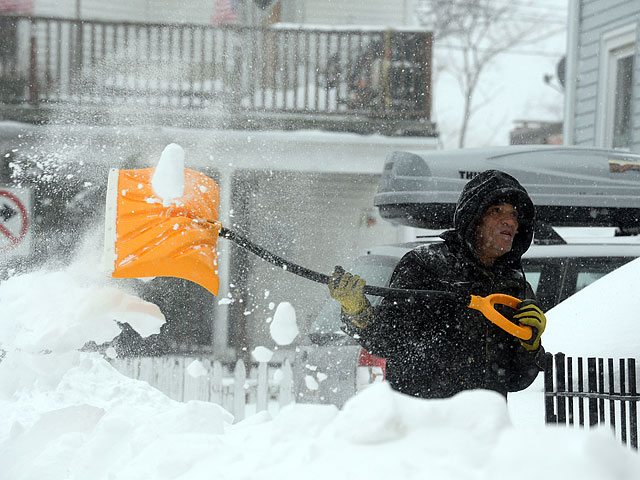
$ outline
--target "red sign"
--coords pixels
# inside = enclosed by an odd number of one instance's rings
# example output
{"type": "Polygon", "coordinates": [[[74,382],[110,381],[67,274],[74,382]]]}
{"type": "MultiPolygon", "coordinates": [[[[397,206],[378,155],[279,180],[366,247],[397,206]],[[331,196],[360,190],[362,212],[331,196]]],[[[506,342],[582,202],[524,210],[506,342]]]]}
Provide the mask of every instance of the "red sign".
{"type": "Polygon", "coordinates": [[[25,238],[27,234],[29,225],[28,210],[19,198],[9,191],[0,189],[0,253],[4,253],[16,248],[25,238]]]}

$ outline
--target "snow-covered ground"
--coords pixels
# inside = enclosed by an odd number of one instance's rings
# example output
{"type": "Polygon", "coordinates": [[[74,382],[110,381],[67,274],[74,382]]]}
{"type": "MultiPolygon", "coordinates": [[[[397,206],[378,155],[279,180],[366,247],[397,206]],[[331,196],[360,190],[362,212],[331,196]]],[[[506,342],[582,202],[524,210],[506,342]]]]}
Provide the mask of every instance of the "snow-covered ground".
{"type": "Polygon", "coordinates": [[[294,479],[302,477],[312,479],[392,478],[493,479],[521,478],[634,479],[640,469],[640,457],[620,447],[605,431],[589,432],[561,428],[513,427],[503,398],[496,393],[481,391],[463,393],[449,400],[424,401],[396,394],[385,384],[374,385],[347,403],[341,412],[332,406],[293,404],[272,418],[264,412],[231,426],[231,416],[215,404],[200,402],[179,403],[169,399],[145,384],[122,376],[96,355],[73,352],[52,356],[13,352],[0,365],[0,390],[3,415],[0,457],[3,479],[132,479],[294,479]]]}
{"type": "MultiPolygon", "coordinates": [[[[16,276],[0,283],[0,346],[6,353],[0,365],[0,480],[39,479],[109,480],[132,479],[279,479],[376,478],[507,479],[636,479],[640,470],[640,455],[622,447],[607,429],[584,430],[544,426],[541,383],[537,382],[525,392],[510,395],[508,407],[500,395],[484,391],[465,392],[447,400],[418,400],[391,391],[386,384],[373,385],[351,400],[340,410],[328,405],[292,404],[272,417],[264,411],[233,425],[231,415],[216,405],[202,402],[177,403],[146,384],[120,375],[100,354],[77,351],[85,341],[105,342],[118,332],[114,320],[129,322],[145,336],[157,331],[164,318],[154,307],[117,288],[95,270],[95,252],[63,270],[43,271],[16,276]]],[[[549,327],[543,338],[548,350],[583,354],[630,355],[639,351],[640,337],[635,321],[640,299],[633,292],[640,268],[639,259],[596,282],[548,313],[549,327]]],[[[285,316],[289,324],[296,317],[289,312],[285,316]]]]}

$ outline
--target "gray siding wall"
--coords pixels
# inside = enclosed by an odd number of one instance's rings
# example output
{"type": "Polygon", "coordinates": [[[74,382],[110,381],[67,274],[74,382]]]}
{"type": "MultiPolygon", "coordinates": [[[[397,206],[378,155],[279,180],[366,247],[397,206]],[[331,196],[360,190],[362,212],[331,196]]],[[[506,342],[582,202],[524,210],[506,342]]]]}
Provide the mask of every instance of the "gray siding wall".
{"type": "MultiPolygon", "coordinates": [[[[107,2],[103,0],[80,0],[80,18],[89,19],[141,22],[209,24],[211,14],[215,0],[190,0],[186,2],[182,0],[114,0],[107,2]]],[[[75,18],[77,5],[76,0],[37,0],[34,4],[34,14],[40,16],[49,16],[67,18],[75,18]]]]}
{"type": "MultiPolygon", "coordinates": [[[[80,0],[80,18],[89,19],[158,23],[179,23],[209,25],[212,11],[216,0],[112,0],[108,2],[104,0],[80,0]]],[[[37,0],[34,5],[34,14],[40,16],[48,16],[70,18],[76,18],[77,0],[37,0]]],[[[238,16],[251,24],[260,24],[269,13],[269,9],[263,11],[256,6],[253,0],[238,0],[238,16]]],[[[290,2],[294,0],[284,0],[290,2]]]]}
{"type": "MultiPolygon", "coordinates": [[[[282,0],[281,21],[285,22],[330,25],[401,26],[409,26],[413,24],[414,0],[342,0],[282,0]]],[[[209,24],[215,0],[112,0],[108,2],[101,0],[79,0],[81,17],[86,19],[123,20],[146,22],[209,24]]],[[[34,14],[41,16],[76,18],[77,0],[37,0],[34,4],[34,14]]],[[[251,24],[261,24],[269,13],[270,8],[263,10],[259,9],[252,0],[238,0],[239,15],[251,24]]]]}
{"type": "MultiPolygon", "coordinates": [[[[580,5],[579,34],[577,56],[577,79],[575,103],[575,110],[574,141],[576,145],[591,146],[596,145],[596,121],[598,113],[600,66],[601,57],[600,52],[603,35],[632,24],[636,24],[636,34],[640,37],[640,0],[581,0],[580,5]]],[[[633,151],[640,151],[640,54],[639,41],[636,40],[636,48],[634,61],[634,86],[632,107],[633,151]]]]}
{"type": "Polygon", "coordinates": [[[309,24],[381,26],[403,26],[409,23],[407,17],[408,10],[411,6],[409,0],[368,0],[364,2],[360,0],[306,0],[297,3],[300,17],[297,21],[309,24]]]}

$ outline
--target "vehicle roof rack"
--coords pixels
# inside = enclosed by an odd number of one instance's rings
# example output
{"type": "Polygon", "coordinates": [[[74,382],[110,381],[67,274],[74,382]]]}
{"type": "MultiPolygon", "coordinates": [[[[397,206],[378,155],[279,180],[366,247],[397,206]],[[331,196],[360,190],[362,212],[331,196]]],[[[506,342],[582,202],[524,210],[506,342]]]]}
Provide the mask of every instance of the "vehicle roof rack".
{"type": "Polygon", "coordinates": [[[533,240],[535,244],[548,245],[552,245],[567,244],[566,240],[549,224],[543,221],[537,221],[535,225],[534,236],[533,240]]]}
{"type": "Polygon", "coordinates": [[[386,160],[374,203],[383,218],[395,223],[421,228],[442,229],[451,227],[456,202],[465,183],[483,170],[496,169],[513,175],[528,191],[536,207],[537,219],[541,222],[556,226],[617,226],[621,232],[640,231],[640,155],[619,151],[590,148],[527,145],[478,149],[467,149],[443,151],[397,151],[390,154],[386,160]]]}
{"type": "Polygon", "coordinates": [[[640,227],[638,227],[622,228],[618,227],[613,235],[618,237],[623,236],[632,236],[639,235],[640,233],[640,227]]]}

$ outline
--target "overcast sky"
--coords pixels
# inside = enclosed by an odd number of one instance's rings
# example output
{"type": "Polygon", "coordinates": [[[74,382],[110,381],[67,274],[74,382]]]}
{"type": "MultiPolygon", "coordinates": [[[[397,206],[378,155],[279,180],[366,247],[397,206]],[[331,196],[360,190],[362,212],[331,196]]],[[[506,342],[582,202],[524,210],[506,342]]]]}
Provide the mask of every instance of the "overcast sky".
{"type": "MultiPolygon", "coordinates": [[[[475,104],[480,106],[472,118],[466,142],[467,147],[509,144],[509,133],[514,127],[517,120],[561,121],[563,114],[563,96],[555,79],[552,86],[544,84],[544,74],[555,75],[557,64],[566,51],[567,0],[540,1],[522,11],[522,20],[538,23],[553,33],[546,39],[530,45],[521,45],[497,57],[494,63],[482,75],[475,104]]],[[[434,74],[435,83],[433,117],[440,129],[442,146],[454,149],[457,145],[457,135],[462,116],[462,96],[454,78],[446,72],[441,72],[444,60],[456,51],[448,47],[448,40],[435,45],[434,74]]]]}

